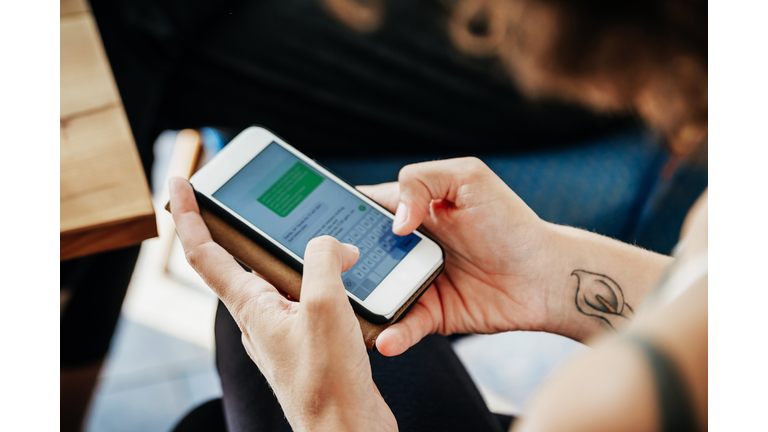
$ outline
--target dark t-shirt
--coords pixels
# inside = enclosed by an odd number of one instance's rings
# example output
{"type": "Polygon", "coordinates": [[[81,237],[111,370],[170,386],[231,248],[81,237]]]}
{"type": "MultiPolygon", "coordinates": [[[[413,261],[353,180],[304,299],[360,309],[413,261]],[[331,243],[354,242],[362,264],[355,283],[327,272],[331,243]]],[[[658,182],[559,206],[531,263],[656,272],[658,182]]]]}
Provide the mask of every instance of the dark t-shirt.
{"type": "Polygon", "coordinates": [[[359,34],[330,17],[317,0],[208,1],[170,0],[92,0],[92,6],[143,161],[147,169],[152,161],[151,145],[161,130],[208,126],[228,128],[235,132],[253,124],[264,125],[310,156],[337,155],[354,156],[410,154],[433,155],[457,155],[518,152],[556,145],[602,134],[627,125],[629,119],[597,117],[580,108],[552,103],[536,103],[525,100],[497,61],[472,58],[459,52],[450,42],[445,26],[445,14],[429,1],[388,1],[384,25],[370,35],[359,34]]]}

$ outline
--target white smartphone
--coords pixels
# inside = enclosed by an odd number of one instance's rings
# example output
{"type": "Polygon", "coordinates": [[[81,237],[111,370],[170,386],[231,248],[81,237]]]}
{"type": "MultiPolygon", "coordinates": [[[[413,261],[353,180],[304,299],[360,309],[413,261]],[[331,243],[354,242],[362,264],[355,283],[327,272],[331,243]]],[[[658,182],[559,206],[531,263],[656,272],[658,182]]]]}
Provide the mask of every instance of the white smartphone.
{"type": "Polygon", "coordinates": [[[406,236],[398,236],[392,233],[393,215],[313,160],[307,157],[265,128],[253,126],[238,135],[191,178],[199,203],[229,220],[245,234],[297,271],[302,273],[305,248],[311,238],[329,234],[342,242],[356,245],[361,250],[358,262],[340,276],[355,310],[371,322],[378,323],[388,322],[430,277],[443,268],[444,252],[437,243],[419,231],[406,236]]]}

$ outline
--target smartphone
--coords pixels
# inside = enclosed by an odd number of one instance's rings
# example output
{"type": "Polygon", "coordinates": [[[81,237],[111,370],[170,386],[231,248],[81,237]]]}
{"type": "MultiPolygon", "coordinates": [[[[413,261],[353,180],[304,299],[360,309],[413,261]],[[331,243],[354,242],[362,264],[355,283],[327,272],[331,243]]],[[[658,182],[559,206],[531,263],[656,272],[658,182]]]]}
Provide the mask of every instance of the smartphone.
{"type": "Polygon", "coordinates": [[[298,272],[302,273],[305,248],[311,239],[323,235],[330,235],[342,242],[356,245],[360,251],[359,259],[341,278],[354,309],[371,323],[387,323],[427,280],[442,269],[445,253],[436,242],[418,230],[406,236],[399,236],[392,233],[393,214],[364,195],[313,160],[307,157],[265,128],[253,126],[243,131],[218,153],[191,178],[199,203],[227,220],[239,230],[298,272]]]}

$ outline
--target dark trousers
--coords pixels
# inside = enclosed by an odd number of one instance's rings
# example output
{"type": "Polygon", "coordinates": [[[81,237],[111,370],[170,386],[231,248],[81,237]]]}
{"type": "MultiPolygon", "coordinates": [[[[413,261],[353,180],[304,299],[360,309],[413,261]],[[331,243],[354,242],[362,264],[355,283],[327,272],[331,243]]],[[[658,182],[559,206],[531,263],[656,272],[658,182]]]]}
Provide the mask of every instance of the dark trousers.
{"type": "MultiPolygon", "coordinates": [[[[374,381],[397,419],[399,429],[403,431],[489,431],[500,432],[509,430],[513,418],[491,413],[488,409],[475,386],[445,337],[432,334],[400,356],[388,358],[374,351],[369,353],[374,381]]],[[[257,367],[248,356],[242,344],[240,331],[227,309],[220,303],[217,311],[216,322],[216,361],[222,384],[224,417],[229,431],[291,431],[290,427],[270,387],[257,367]]]]}

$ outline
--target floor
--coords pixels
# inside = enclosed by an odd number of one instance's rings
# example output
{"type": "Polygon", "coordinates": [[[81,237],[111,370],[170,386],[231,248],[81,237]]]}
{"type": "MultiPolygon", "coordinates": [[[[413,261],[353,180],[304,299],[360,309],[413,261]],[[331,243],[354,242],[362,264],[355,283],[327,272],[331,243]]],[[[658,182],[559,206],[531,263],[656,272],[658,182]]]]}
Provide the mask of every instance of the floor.
{"type": "MultiPolygon", "coordinates": [[[[91,431],[168,431],[187,411],[205,401],[221,395],[220,382],[215,369],[213,345],[213,321],[217,300],[202,282],[194,280],[194,272],[188,280],[152,267],[161,242],[150,240],[143,245],[141,256],[124,304],[122,314],[92,406],[86,430],[91,431]]],[[[173,255],[185,262],[175,249],[173,255]]]]}
{"type": "MultiPolygon", "coordinates": [[[[160,238],[145,241],[124,304],[120,321],[92,405],[86,427],[87,431],[170,431],[186,412],[203,402],[221,395],[221,386],[215,369],[213,324],[217,299],[186,263],[178,240],[167,241],[172,222],[162,206],[167,202],[167,191],[157,190],[156,197],[160,238]]],[[[516,332],[489,336],[474,336],[461,339],[455,344],[455,349],[479,387],[492,411],[510,414],[520,414],[533,391],[563,360],[585,349],[582,345],[561,337],[537,333],[516,332]]],[[[156,179],[164,178],[163,165],[167,163],[176,133],[169,131],[159,137],[156,147],[157,172],[153,173],[156,179]]]]}

